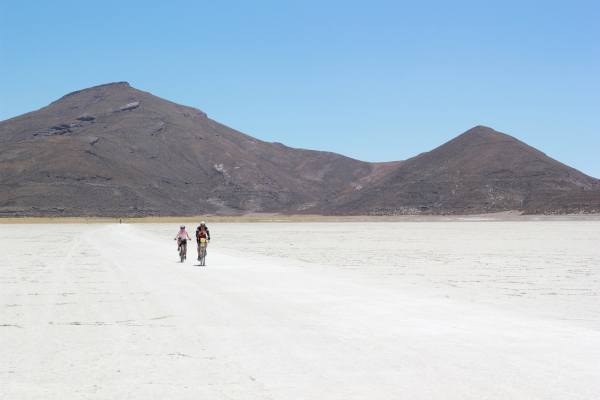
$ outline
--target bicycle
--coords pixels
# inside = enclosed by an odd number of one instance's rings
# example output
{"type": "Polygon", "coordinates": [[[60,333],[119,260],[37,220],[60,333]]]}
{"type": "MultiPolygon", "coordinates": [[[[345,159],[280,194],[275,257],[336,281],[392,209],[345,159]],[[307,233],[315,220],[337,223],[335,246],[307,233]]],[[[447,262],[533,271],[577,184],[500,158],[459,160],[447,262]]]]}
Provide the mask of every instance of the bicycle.
{"type": "Polygon", "coordinates": [[[187,240],[184,239],[179,242],[179,254],[181,263],[183,263],[185,261],[187,254],[187,240]]]}
{"type": "Polygon", "coordinates": [[[200,238],[199,242],[198,243],[198,261],[200,262],[200,266],[205,266],[207,252],[206,251],[208,241],[204,238],[200,238]]]}

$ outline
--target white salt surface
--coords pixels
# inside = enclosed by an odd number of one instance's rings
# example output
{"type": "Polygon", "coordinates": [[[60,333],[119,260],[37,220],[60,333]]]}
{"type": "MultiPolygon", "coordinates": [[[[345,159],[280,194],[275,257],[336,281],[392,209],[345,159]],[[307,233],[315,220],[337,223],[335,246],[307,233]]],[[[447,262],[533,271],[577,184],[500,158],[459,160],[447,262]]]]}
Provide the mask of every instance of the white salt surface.
{"type": "Polygon", "coordinates": [[[600,395],[600,221],[461,221],[453,222],[216,224],[210,224],[213,240],[208,249],[207,267],[197,267],[191,250],[186,264],[178,263],[174,241],[177,225],[0,225],[0,399],[484,399],[599,399],[600,395]]]}

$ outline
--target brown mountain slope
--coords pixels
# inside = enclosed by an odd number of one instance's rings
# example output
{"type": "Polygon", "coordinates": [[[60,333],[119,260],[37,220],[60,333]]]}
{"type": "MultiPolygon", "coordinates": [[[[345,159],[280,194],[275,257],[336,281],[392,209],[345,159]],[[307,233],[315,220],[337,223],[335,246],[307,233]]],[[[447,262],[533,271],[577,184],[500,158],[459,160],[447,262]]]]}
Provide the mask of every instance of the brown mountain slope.
{"type": "Polygon", "coordinates": [[[405,214],[426,213],[463,214],[515,210],[535,213],[546,212],[600,212],[600,188],[599,181],[548,157],[543,153],[510,136],[482,126],[477,126],[434,150],[417,156],[402,163],[382,179],[357,191],[343,194],[330,203],[325,212],[348,214],[405,214]]]}
{"type": "Polygon", "coordinates": [[[332,153],[290,148],[278,143],[267,143],[229,128],[209,118],[202,111],[170,102],[120,82],[86,89],[69,94],[41,109],[0,123],[0,215],[175,215],[209,213],[232,214],[257,212],[348,214],[461,213],[519,210],[531,212],[600,212],[600,190],[598,181],[547,157],[542,153],[509,136],[484,127],[477,127],[436,149],[403,162],[367,163],[332,153]]]}
{"type": "Polygon", "coordinates": [[[354,182],[376,171],[378,166],[331,153],[294,149],[278,144],[263,142],[229,128],[210,119],[202,111],[170,102],[131,87],[126,83],[115,83],[91,88],[69,94],[42,109],[0,123],[0,213],[12,215],[126,215],[267,212],[294,212],[311,207],[347,188],[354,182]]]}

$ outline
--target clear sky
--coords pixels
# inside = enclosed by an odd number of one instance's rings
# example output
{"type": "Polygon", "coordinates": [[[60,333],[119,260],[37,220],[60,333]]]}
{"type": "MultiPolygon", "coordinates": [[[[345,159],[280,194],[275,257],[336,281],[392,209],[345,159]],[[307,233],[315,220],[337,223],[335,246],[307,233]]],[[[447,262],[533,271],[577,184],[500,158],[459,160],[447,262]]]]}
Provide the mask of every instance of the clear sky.
{"type": "Polygon", "coordinates": [[[600,2],[596,1],[368,1],[98,1],[2,1],[0,8],[0,121],[41,107],[70,91],[112,81],[122,81],[167,99],[202,109],[216,120],[261,139],[281,142],[293,146],[334,151],[364,160],[377,161],[404,159],[431,149],[475,125],[482,124],[512,134],[552,156],[600,179],[600,2]]]}

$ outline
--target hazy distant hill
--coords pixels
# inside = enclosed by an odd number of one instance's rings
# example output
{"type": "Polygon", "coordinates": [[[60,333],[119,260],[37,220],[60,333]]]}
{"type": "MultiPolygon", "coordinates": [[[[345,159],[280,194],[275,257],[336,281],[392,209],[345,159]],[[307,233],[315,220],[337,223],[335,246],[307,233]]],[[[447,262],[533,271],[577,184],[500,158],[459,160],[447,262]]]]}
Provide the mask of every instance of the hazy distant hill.
{"type": "Polygon", "coordinates": [[[261,141],[218,123],[199,110],[169,102],[121,82],[94,87],[69,94],[41,109],[0,123],[0,215],[174,215],[209,213],[232,214],[260,212],[352,214],[439,213],[466,213],[517,209],[535,212],[561,212],[600,211],[600,192],[598,181],[555,161],[511,137],[480,126],[437,149],[403,162],[367,163],[332,153],[289,148],[281,144],[261,141]]]}

